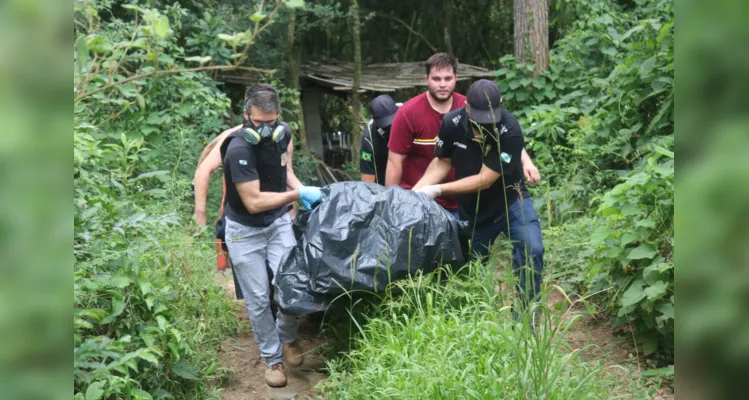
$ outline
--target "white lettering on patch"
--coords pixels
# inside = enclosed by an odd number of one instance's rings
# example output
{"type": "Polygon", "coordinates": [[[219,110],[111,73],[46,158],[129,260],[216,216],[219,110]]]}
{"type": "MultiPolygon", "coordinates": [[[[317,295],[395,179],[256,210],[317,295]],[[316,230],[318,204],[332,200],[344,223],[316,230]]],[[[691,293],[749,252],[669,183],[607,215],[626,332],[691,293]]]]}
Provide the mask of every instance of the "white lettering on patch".
{"type": "Polygon", "coordinates": [[[456,117],[452,118],[452,121],[456,127],[459,123],[462,116],[463,115],[457,115],[456,117]]]}

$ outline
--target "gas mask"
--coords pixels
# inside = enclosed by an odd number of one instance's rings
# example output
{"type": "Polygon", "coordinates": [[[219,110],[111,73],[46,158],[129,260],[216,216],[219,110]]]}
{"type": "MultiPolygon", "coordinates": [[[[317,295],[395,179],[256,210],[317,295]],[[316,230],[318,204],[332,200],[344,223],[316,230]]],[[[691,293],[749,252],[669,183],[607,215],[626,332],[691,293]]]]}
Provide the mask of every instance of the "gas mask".
{"type": "Polygon", "coordinates": [[[255,126],[250,122],[248,122],[243,129],[242,133],[245,140],[251,144],[255,145],[265,140],[269,139],[277,143],[281,141],[285,137],[286,131],[285,127],[277,122],[273,125],[264,122],[257,126],[255,126]]]}

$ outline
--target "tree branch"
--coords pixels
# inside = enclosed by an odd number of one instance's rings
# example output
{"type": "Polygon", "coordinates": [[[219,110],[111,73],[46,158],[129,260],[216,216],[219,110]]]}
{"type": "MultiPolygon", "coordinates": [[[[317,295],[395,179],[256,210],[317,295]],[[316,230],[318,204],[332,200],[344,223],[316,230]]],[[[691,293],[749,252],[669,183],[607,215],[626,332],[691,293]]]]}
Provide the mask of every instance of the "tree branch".
{"type": "MultiPolygon", "coordinates": [[[[232,65],[206,66],[191,68],[156,70],[146,73],[142,73],[143,68],[149,63],[144,63],[140,66],[135,74],[126,78],[117,80],[114,76],[122,66],[122,61],[127,57],[128,46],[117,60],[106,58],[97,63],[95,58],[99,55],[94,55],[94,61],[75,89],[78,94],[74,98],[74,102],[78,102],[97,93],[140,79],[158,75],[208,71],[225,71],[240,70],[271,74],[275,73],[276,69],[264,69],[240,66],[246,61],[248,56],[247,52],[258,36],[262,32],[274,22],[274,17],[286,0],[277,0],[274,8],[265,19],[265,21],[261,26],[260,21],[255,21],[254,27],[251,38],[247,41],[241,54],[232,65]],[[113,65],[109,67],[108,82],[104,85],[89,91],[84,91],[92,81],[90,72],[93,68],[96,74],[105,61],[113,61],[113,65]]],[[[128,44],[132,45],[137,34],[139,26],[137,15],[132,36],[128,44]]],[[[92,31],[93,17],[88,14],[89,31],[92,31]]],[[[265,0],[261,0],[258,10],[262,11],[265,0]]],[[[236,47],[233,52],[236,53],[236,47]]]]}
{"type": "MultiPolygon", "coordinates": [[[[404,50],[403,59],[404,63],[408,58],[408,54],[411,41],[411,36],[412,34],[410,30],[409,33],[406,44],[404,50]]],[[[412,19],[411,21],[410,28],[413,29],[414,24],[416,20],[416,13],[415,11],[412,15],[412,19]]]]}
{"type": "MultiPolygon", "coordinates": [[[[271,12],[266,18],[264,24],[258,28],[259,22],[258,20],[255,24],[255,29],[250,40],[246,44],[242,52],[242,56],[237,59],[234,65],[239,65],[243,63],[247,58],[247,53],[250,47],[254,42],[258,35],[266,29],[273,22],[273,18],[285,1],[283,0],[279,1],[271,12]]],[[[261,10],[262,6],[263,2],[261,2],[261,10]]]]}
{"type": "Polygon", "coordinates": [[[271,74],[275,73],[275,70],[270,70],[250,67],[246,67],[231,65],[224,65],[220,66],[213,66],[201,67],[182,69],[162,70],[155,71],[143,74],[136,75],[125,79],[110,83],[106,85],[88,92],[83,93],[77,96],[73,102],[77,102],[96,93],[109,89],[115,86],[124,84],[135,80],[157,75],[174,74],[192,72],[198,72],[216,70],[243,70],[271,74]]]}
{"type": "Polygon", "coordinates": [[[396,17],[386,14],[381,14],[375,12],[374,15],[387,19],[393,20],[400,23],[404,26],[412,33],[422,39],[423,42],[434,52],[438,52],[438,49],[430,43],[424,35],[417,31],[411,28],[407,23],[400,19],[396,17]]]}
{"type": "MultiPolygon", "coordinates": [[[[246,58],[247,51],[248,51],[255,38],[259,28],[260,20],[254,22],[254,30],[253,34],[246,44],[242,52],[242,56],[238,57],[235,65],[242,64],[246,58]]],[[[262,12],[265,0],[261,0],[259,5],[255,9],[262,12]]],[[[277,4],[276,9],[278,8],[279,4],[277,4]]],[[[274,11],[275,13],[275,8],[274,11]]]]}
{"type": "Polygon", "coordinates": [[[138,32],[139,27],[138,14],[139,13],[135,13],[134,28],[130,41],[128,44],[124,49],[122,54],[117,62],[117,66],[119,67],[125,57],[126,56],[129,49],[132,45],[134,42],[138,32]]]}

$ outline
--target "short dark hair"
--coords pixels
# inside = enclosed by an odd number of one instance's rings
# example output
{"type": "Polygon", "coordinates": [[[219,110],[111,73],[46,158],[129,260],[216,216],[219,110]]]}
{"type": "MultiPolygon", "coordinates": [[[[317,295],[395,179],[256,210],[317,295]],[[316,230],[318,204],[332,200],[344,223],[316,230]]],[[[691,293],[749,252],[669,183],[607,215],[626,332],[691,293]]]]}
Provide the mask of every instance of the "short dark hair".
{"type": "Polygon", "coordinates": [[[254,85],[247,90],[245,94],[245,109],[249,112],[252,106],[254,106],[264,112],[280,112],[280,99],[275,89],[271,85],[264,83],[260,83],[254,85]]]}
{"type": "Polygon", "coordinates": [[[425,64],[426,70],[426,75],[429,75],[432,69],[432,68],[441,69],[452,67],[453,73],[457,74],[457,70],[458,62],[457,58],[447,53],[436,53],[427,59],[425,64]]]}
{"type": "Polygon", "coordinates": [[[270,84],[264,83],[257,83],[248,87],[245,92],[244,99],[244,104],[248,101],[253,92],[260,91],[268,91],[272,92],[277,93],[275,89],[270,84]]]}

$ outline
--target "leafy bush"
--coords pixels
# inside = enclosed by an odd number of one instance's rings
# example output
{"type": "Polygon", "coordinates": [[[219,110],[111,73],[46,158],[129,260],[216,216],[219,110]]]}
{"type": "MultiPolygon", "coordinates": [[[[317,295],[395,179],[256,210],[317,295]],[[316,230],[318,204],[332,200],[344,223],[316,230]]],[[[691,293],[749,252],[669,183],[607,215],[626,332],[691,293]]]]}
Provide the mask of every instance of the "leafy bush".
{"type": "Polygon", "coordinates": [[[191,201],[188,190],[196,160],[207,138],[222,129],[230,102],[207,74],[200,72],[146,76],[126,82],[120,71],[145,72],[182,66],[179,57],[185,57],[176,36],[169,33],[180,28],[180,18],[186,11],[176,5],[161,11],[148,7],[127,6],[138,16],[131,20],[98,20],[94,16],[109,9],[110,3],[78,2],[76,18],[88,17],[99,22],[77,36],[78,70],[87,73],[75,75],[78,94],[88,90],[90,95],[76,100],[74,122],[74,273],[74,397],[84,399],[115,398],[149,399],[218,397],[210,391],[227,373],[218,363],[219,342],[239,328],[231,304],[219,286],[212,283],[214,241],[202,242],[188,235],[180,222],[189,217],[191,201]],[[110,90],[95,91],[113,80],[121,80],[110,90]]]}
{"type": "Polygon", "coordinates": [[[673,140],[674,16],[672,3],[638,0],[632,10],[610,1],[585,1],[574,4],[580,17],[572,24],[568,35],[557,43],[551,54],[549,71],[537,77],[530,76],[534,65],[520,65],[510,56],[502,57],[498,80],[507,108],[518,116],[524,129],[526,146],[544,175],[545,185],[531,189],[540,215],[547,226],[545,233],[552,277],[563,281],[566,288],[589,294],[605,292],[599,299],[603,310],[613,314],[615,323],[633,326],[636,339],[645,355],[661,348],[669,359],[673,348],[673,140]],[[596,207],[595,215],[591,215],[591,207],[596,207]]]}
{"type": "Polygon", "coordinates": [[[559,41],[551,52],[549,71],[538,77],[531,76],[533,65],[519,65],[511,55],[499,59],[502,66],[497,72],[505,107],[520,118],[526,139],[526,145],[545,177],[548,186],[532,190],[539,208],[553,216],[555,222],[564,222],[585,212],[590,200],[614,186],[622,172],[631,170],[642,157],[643,150],[655,137],[673,134],[673,79],[674,73],[673,6],[670,2],[637,1],[637,7],[629,12],[614,2],[582,2],[578,7],[587,14],[573,24],[571,33],[559,41]]]}
{"type": "Polygon", "coordinates": [[[222,337],[235,333],[239,325],[233,313],[233,305],[226,298],[221,287],[212,284],[212,259],[209,252],[200,251],[200,246],[178,232],[160,232],[150,233],[151,242],[136,246],[124,253],[77,264],[74,283],[74,319],[75,323],[74,348],[74,379],[76,392],[89,400],[91,391],[101,391],[103,398],[124,396],[138,399],[203,397],[209,384],[223,378],[225,370],[219,367],[217,355],[222,337]]]}
{"type": "Polygon", "coordinates": [[[224,371],[217,366],[218,341],[238,329],[232,306],[218,286],[212,284],[212,266],[211,243],[206,246],[189,237],[178,228],[179,217],[164,185],[176,185],[172,179],[187,183],[189,177],[169,171],[147,172],[134,177],[133,172],[147,165],[142,155],[149,152],[143,139],[133,140],[122,134],[119,142],[97,140],[97,129],[87,122],[86,106],[77,105],[74,134],[74,172],[76,176],[74,203],[74,253],[76,258],[74,288],[74,383],[78,398],[124,397],[141,399],[160,398],[184,398],[196,395],[204,396],[207,385],[223,377],[224,371]]]}
{"type": "Polygon", "coordinates": [[[646,355],[661,349],[661,355],[670,360],[673,355],[674,337],[674,169],[673,136],[661,138],[648,146],[650,152],[635,168],[620,179],[621,183],[595,200],[599,204],[596,214],[544,230],[544,239],[546,243],[546,267],[551,279],[560,281],[565,289],[583,295],[592,295],[601,310],[611,314],[616,325],[632,328],[639,348],[646,355]]]}
{"type": "Polygon", "coordinates": [[[654,143],[650,145],[653,150],[622,182],[604,195],[597,212],[603,217],[601,226],[592,233],[591,244],[599,245],[592,270],[596,274],[589,284],[593,292],[612,285],[615,291],[611,297],[609,307],[617,313],[614,322],[623,325],[630,323],[634,326],[634,332],[643,352],[648,355],[661,347],[669,354],[673,353],[674,339],[674,173],[673,135],[662,141],[663,147],[654,143]]]}

